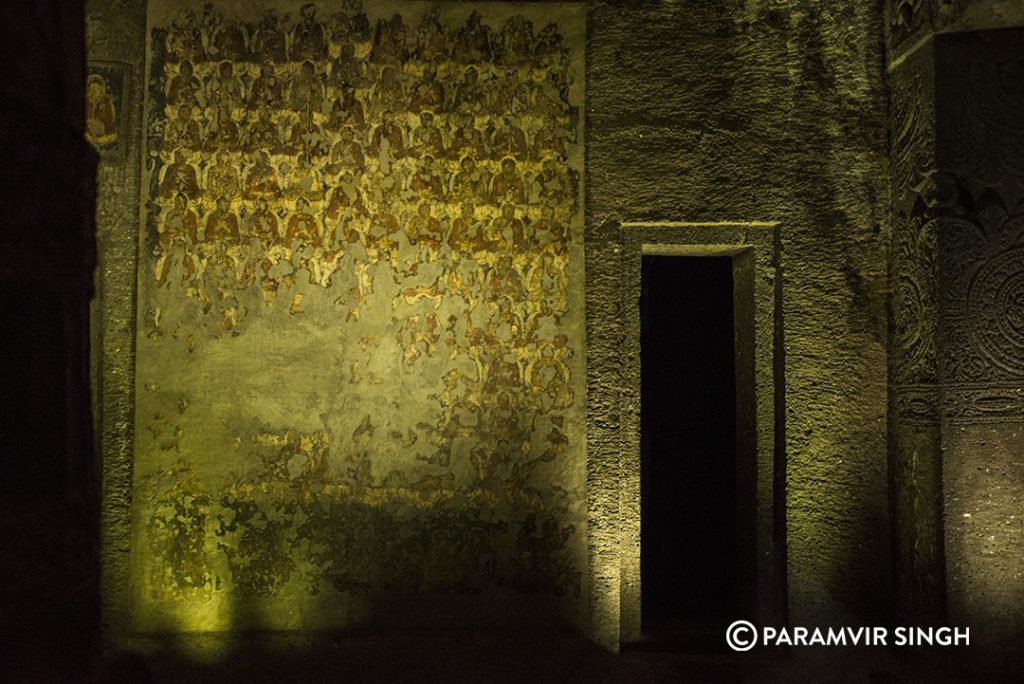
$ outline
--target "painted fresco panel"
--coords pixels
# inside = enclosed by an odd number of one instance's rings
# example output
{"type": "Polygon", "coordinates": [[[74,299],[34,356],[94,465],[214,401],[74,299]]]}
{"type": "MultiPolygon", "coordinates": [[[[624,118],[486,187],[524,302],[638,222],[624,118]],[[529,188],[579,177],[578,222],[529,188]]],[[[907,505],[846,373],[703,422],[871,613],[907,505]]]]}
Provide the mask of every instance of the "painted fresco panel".
{"type": "Polygon", "coordinates": [[[266,2],[150,5],[143,232],[140,241],[135,488],[132,564],[136,627],[154,630],[331,627],[371,618],[382,596],[543,596],[570,618],[581,619],[586,557],[582,210],[583,14],[580,5],[348,2],[278,6],[266,2]]]}
{"type": "Polygon", "coordinates": [[[131,78],[130,65],[121,62],[101,61],[89,61],[88,66],[86,97],[86,138],[102,156],[117,159],[124,158],[127,146],[127,112],[130,82],[131,78]]]}

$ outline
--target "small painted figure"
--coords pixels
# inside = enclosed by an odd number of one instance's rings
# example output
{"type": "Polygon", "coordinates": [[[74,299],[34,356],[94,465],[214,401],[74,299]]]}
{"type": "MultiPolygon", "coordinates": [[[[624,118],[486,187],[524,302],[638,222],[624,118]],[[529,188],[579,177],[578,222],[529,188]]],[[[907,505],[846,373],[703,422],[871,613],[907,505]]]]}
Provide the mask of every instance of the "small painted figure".
{"type": "Polygon", "coordinates": [[[475,216],[475,207],[473,202],[462,202],[460,216],[453,221],[448,240],[449,247],[456,253],[468,253],[472,251],[479,232],[479,222],[475,216]]]}
{"type": "Polygon", "coordinates": [[[331,192],[326,213],[327,217],[332,220],[337,220],[347,211],[354,213],[365,213],[365,205],[354,175],[351,171],[345,170],[339,177],[337,183],[331,192]]]}
{"type": "Polygon", "coordinates": [[[347,125],[361,126],[365,125],[365,113],[363,105],[356,97],[355,87],[351,85],[342,85],[340,91],[340,95],[333,101],[328,121],[330,129],[335,129],[347,125]]]}
{"type": "Polygon", "coordinates": [[[505,113],[522,114],[527,110],[530,104],[530,91],[515,69],[508,69],[502,77],[495,79],[496,87],[493,91],[491,109],[495,116],[505,113]]]}
{"type": "Polygon", "coordinates": [[[262,150],[256,153],[256,161],[254,165],[247,173],[245,184],[246,197],[250,199],[273,199],[278,197],[281,189],[276,170],[272,166],[267,152],[262,150]]]}
{"type": "Polygon", "coordinates": [[[425,111],[420,114],[420,125],[413,132],[410,144],[410,156],[419,157],[429,155],[439,159],[445,156],[444,142],[441,131],[434,122],[433,112],[425,111]]]}
{"type": "Polygon", "coordinates": [[[568,158],[568,150],[565,133],[562,129],[556,126],[545,126],[537,130],[530,153],[530,160],[535,161],[540,161],[547,158],[554,157],[568,158]]]}
{"type": "Polygon", "coordinates": [[[534,66],[541,69],[548,68],[557,62],[564,48],[562,37],[555,23],[549,23],[542,29],[538,35],[534,49],[534,66]]]}
{"type": "Polygon", "coordinates": [[[245,33],[240,23],[236,21],[226,21],[214,11],[212,3],[205,3],[203,13],[203,34],[206,57],[212,61],[221,60],[242,61],[247,57],[246,50],[246,38],[245,33]]]}
{"type": "Polygon", "coordinates": [[[517,169],[516,160],[507,157],[502,163],[502,169],[493,179],[490,202],[497,205],[506,201],[510,201],[517,204],[523,204],[526,200],[525,184],[517,169]]]}
{"type": "Polygon", "coordinates": [[[387,65],[382,69],[379,80],[373,87],[370,102],[372,109],[376,111],[386,110],[397,111],[403,111],[407,109],[404,87],[400,79],[398,70],[393,65],[387,65]]]}
{"type": "Polygon", "coordinates": [[[542,170],[535,180],[539,186],[539,196],[542,201],[552,203],[560,203],[571,197],[571,180],[567,168],[562,160],[545,159],[542,170]]]}
{"type": "Polygon", "coordinates": [[[224,196],[217,198],[216,209],[207,216],[204,242],[218,242],[237,243],[240,239],[238,218],[230,208],[230,201],[224,196]]]}
{"type": "Polygon", "coordinates": [[[166,215],[159,231],[159,241],[162,247],[166,250],[175,239],[186,239],[194,243],[198,242],[198,220],[195,212],[190,208],[188,198],[184,193],[179,193],[175,196],[173,205],[166,215]]]}
{"type": "Polygon", "coordinates": [[[394,13],[390,20],[378,20],[374,41],[374,45],[369,59],[375,63],[401,63],[405,60],[407,43],[407,31],[400,13],[394,13]]]}
{"type": "Polygon", "coordinates": [[[264,196],[257,200],[255,211],[249,216],[248,229],[249,234],[256,238],[267,248],[280,240],[278,219],[271,209],[268,201],[264,196]]]}
{"type": "Polygon", "coordinates": [[[341,44],[339,57],[331,64],[330,83],[336,87],[348,86],[357,87],[364,87],[368,82],[366,76],[366,64],[355,56],[355,46],[350,42],[346,41],[341,44]]]}
{"type": "Polygon", "coordinates": [[[231,62],[223,61],[218,64],[216,75],[211,77],[206,85],[206,100],[208,104],[214,104],[219,107],[226,106],[232,109],[241,107],[244,101],[243,92],[243,85],[241,81],[234,73],[234,68],[231,62]]]}
{"type": "Polygon", "coordinates": [[[290,95],[290,106],[295,111],[320,111],[325,97],[324,87],[316,72],[316,66],[313,61],[307,60],[301,64],[299,74],[292,80],[290,95]]]}
{"type": "Polygon", "coordinates": [[[173,20],[166,36],[166,62],[170,64],[176,64],[183,60],[199,60],[202,56],[202,40],[194,10],[186,9],[178,13],[173,20]]]}
{"type": "Polygon", "coordinates": [[[164,132],[163,145],[165,149],[185,148],[194,151],[202,149],[202,143],[200,131],[198,124],[192,117],[192,106],[183,103],[178,109],[177,118],[168,123],[164,132]]]}
{"type": "Polygon", "coordinates": [[[277,151],[280,144],[280,131],[277,125],[271,118],[271,110],[265,107],[259,110],[258,119],[249,125],[245,147],[246,151],[253,152],[262,150],[268,153],[277,151]]]}
{"type": "Polygon", "coordinates": [[[283,103],[284,85],[277,76],[272,66],[264,65],[260,67],[260,74],[253,82],[250,88],[248,105],[250,109],[257,110],[265,107],[273,109],[279,108],[283,103]]]}
{"type": "Polygon", "coordinates": [[[290,244],[296,241],[315,247],[321,246],[323,232],[319,222],[311,213],[309,203],[305,198],[300,198],[296,201],[295,212],[289,219],[286,236],[286,242],[290,244]]]}
{"type": "Polygon", "coordinates": [[[160,186],[160,198],[171,199],[180,194],[191,200],[198,199],[201,194],[197,178],[197,173],[194,167],[187,162],[185,151],[177,150],[174,154],[174,161],[164,169],[163,176],[160,186]]]}
{"type": "Polygon", "coordinates": [[[515,214],[515,206],[507,202],[502,208],[502,215],[493,221],[490,228],[491,248],[497,251],[511,250],[517,252],[523,252],[527,246],[524,231],[524,224],[515,214]]]}
{"type": "Polygon", "coordinates": [[[362,147],[355,139],[355,129],[351,127],[343,127],[339,133],[340,137],[331,152],[331,160],[327,167],[328,173],[334,174],[348,170],[358,174],[362,173],[366,170],[365,159],[362,147]]]}
{"type": "Polygon", "coordinates": [[[553,245],[558,253],[566,246],[566,230],[563,224],[556,219],[554,205],[544,204],[541,208],[541,217],[534,222],[532,232],[537,243],[545,249],[551,249],[553,245]]]}
{"type": "Polygon", "coordinates": [[[486,169],[477,165],[473,157],[467,156],[462,159],[460,171],[454,175],[451,190],[451,199],[462,202],[467,201],[475,202],[486,201],[489,184],[489,179],[486,169]]]}
{"type": "Polygon", "coordinates": [[[188,104],[194,106],[199,103],[199,96],[202,92],[202,84],[194,75],[194,69],[191,61],[183,59],[179,66],[179,72],[169,83],[166,95],[166,103],[171,106],[182,104],[188,104]]]}
{"type": "Polygon", "coordinates": [[[438,80],[436,67],[429,63],[424,69],[424,73],[421,79],[413,86],[410,97],[410,110],[414,111],[427,109],[439,112],[444,111],[446,107],[446,96],[443,84],[438,80]]]}
{"type": "Polygon", "coordinates": [[[428,154],[421,161],[410,181],[409,189],[421,199],[440,201],[445,200],[445,183],[434,163],[434,158],[428,154]]]}
{"type": "Polygon", "coordinates": [[[409,219],[406,225],[405,231],[410,244],[415,245],[419,244],[429,248],[434,255],[442,242],[442,231],[440,221],[431,215],[431,203],[424,201],[418,205],[416,215],[409,219]]]}
{"type": "Polygon", "coordinates": [[[364,42],[370,39],[371,29],[369,21],[363,9],[361,0],[342,0],[340,11],[334,15],[334,25],[332,29],[333,38],[339,41],[364,42]]]}
{"type": "Polygon", "coordinates": [[[474,114],[481,113],[486,103],[486,94],[479,80],[479,73],[477,69],[471,66],[464,73],[463,81],[457,88],[454,98],[454,107],[461,111],[468,111],[474,114]]]}
{"type": "Polygon", "coordinates": [[[251,53],[258,62],[281,63],[286,61],[286,44],[285,35],[279,25],[279,21],[272,9],[267,9],[264,13],[263,18],[252,36],[250,46],[251,53]]]}
{"type": "Polygon", "coordinates": [[[473,11],[467,21],[466,26],[461,29],[457,35],[454,50],[454,58],[458,61],[465,63],[488,62],[492,59],[490,30],[481,22],[481,18],[478,12],[473,11]]]}
{"type": "Polygon", "coordinates": [[[298,155],[295,166],[289,174],[287,185],[287,193],[293,197],[301,197],[311,202],[318,202],[323,200],[325,191],[323,182],[319,172],[313,165],[311,156],[307,153],[298,155]]]}
{"type": "Polygon", "coordinates": [[[291,33],[290,52],[290,59],[294,61],[309,60],[322,61],[327,59],[327,38],[325,28],[316,18],[316,6],[312,3],[307,3],[300,8],[300,21],[291,33]]]}
{"type": "Polygon", "coordinates": [[[516,15],[506,20],[500,39],[500,63],[510,66],[523,66],[529,64],[533,57],[533,27],[531,22],[521,15],[516,15]]]}
{"type": "Polygon", "coordinates": [[[240,196],[240,184],[238,171],[231,162],[229,154],[225,151],[218,151],[216,155],[216,163],[207,169],[205,188],[209,196],[232,198],[240,196]]]}
{"type": "Polygon", "coordinates": [[[488,158],[489,155],[484,138],[483,132],[475,127],[473,115],[467,111],[463,111],[457,116],[458,126],[452,136],[449,148],[449,156],[453,159],[458,159],[464,156],[470,156],[480,159],[488,158]]]}
{"type": "Polygon", "coordinates": [[[98,148],[116,143],[118,139],[117,112],[113,98],[109,94],[106,80],[101,74],[89,74],[87,81],[87,96],[86,137],[88,141],[98,148]]]}
{"type": "Polygon", "coordinates": [[[449,46],[449,39],[446,31],[439,19],[439,10],[434,8],[423,17],[418,30],[415,54],[420,61],[427,62],[437,62],[447,57],[449,46]]]}
{"type": "Polygon", "coordinates": [[[327,154],[327,141],[320,128],[315,122],[311,110],[305,110],[299,117],[298,121],[293,125],[289,139],[283,150],[290,154],[307,153],[315,155],[327,154]]]}
{"type": "Polygon", "coordinates": [[[205,146],[206,151],[213,152],[220,150],[229,150],[234,151],[239,148],[240,140],[240,134],[238,125],[233,119],[228,105],[222,104],[217,111],[217,117],[208,130],[205,146]]]}
{"type": "Polygon", "coordinates": [[[371,138],[370,149],[371,153],[375,155],[386,154],[393,159],[399,159],[405,156],[405,144],[403,132],[394,121],[394,117],[391,111],[385,110],[381,116],[381,123],[375,128],[371,138]]]}
{"type": "Polygon", "coordinates": [[[492,153],[494,159],[502,159],[506,157],[512,157],[516,159],[527,160],[529,149],[525,132],[513,123],[511,116],[505,115],[501,119],[499,124],[492,137],[492,153]]]}

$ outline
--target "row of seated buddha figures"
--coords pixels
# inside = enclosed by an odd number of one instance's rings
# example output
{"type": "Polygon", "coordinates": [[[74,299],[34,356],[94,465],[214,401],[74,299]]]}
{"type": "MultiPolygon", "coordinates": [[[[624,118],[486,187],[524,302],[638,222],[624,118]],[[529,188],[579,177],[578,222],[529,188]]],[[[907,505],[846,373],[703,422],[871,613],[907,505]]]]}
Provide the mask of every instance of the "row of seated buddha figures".
{"type": "Polygon", "coordinates": [[[385,109],[375,122],[336,121],[325,115],[318,115],[308,111],[300,113],[273,112],[267,108],[256,113],[238,116],[226,106],[214,112],[198,110],[185,103],[171,110],[162,127],[162,147],[166,150],[178,148],[210,152],[222,149],[233,151],[254,152],[261,149],[276,154],[292,154],[302,151],[318,156],[328,156],[338,149],[338,143],[359,146],[356,155],[379,155],[385,142],[390,157],[398,159],[429,154],[437,158],[457,159],[467,155],[482,159],[499,159],[509,156],[523,160],[567,155],[567,150],[576,140],[575,130],[561,126],[557,122],[506,115],[496,118],[477,118],[467,113],[456,116],[439,116],[430,111],[397,114],[385,109]]]}
{"type": "Polygon", "coordinates": [[[239,155],[220,150],[210,159],[203,158],[196,164],[184,150],[176,150],[168,164],[160,169],[156,191],[156,202],[165,204],[180,194],[191,200],[225,198],[250,200],[265,199],[272,200],[301,197],[312,203],[323,204],[328,218],[336,218],[344,210],[366,214],[367,205],[384,201],[407,203],[426,201],[443,204],[471,203],[496,206],[509,202],[519,205],[551,204],[573,206],[578,187],[578,174],[558,158],[519,164],[513,157],[479,163],[469,155],[458,162],[429,156],[383,164],[378,160],[366,161],[360,153],[358,161],[352,161],[353,148],[347,146],[328,163],[303,152],[293,157],[273,157],[262,150],[254,155],[239,155]],[[386,164],[387,174],[381,169],[386,164]]]}
{"type": "Polygon", "coordinates": [[[398,236],[402,236],[404,245],[413,248],[416,259],[425,263],[437,261],[450,250],[448,257],[470,255],[482,262],[492,262],[505,253],[517,254],[538,252],[566,256],[570,240],[568,218],[551,205],[531,209],[506,202],[499,208],[479,208],[470,201],[454,207],[423,202],[416,204],[382,204],[337,214],[329,209],[327,213],[301,196],[290,202],[273,205],[265,198],[249,201],[230,200],[223,195],[209,201],[193,202],[180,192],[160,215],[157,227],[159,249],[166,250],[177,241],[195,247],[215,244],[224,247],[243,245],[269,250],[273,247],[297,248],[301,246],[332,253],[343,251],[347,245],[358,243],[364,247],[386,243],[399,247],[398,236]]]}
{"type": "Polygon", "coordinates": [[[312,212],[308,202],[300,197],[290,207],[273,210],[265,199],[252,206],[234,206],[222,197],[203,216],[180,194],[174,206],[161,217],[153,272],[160,286],[184,287],[186,295],[218,306],[258,283],[267,302],[275,298],[281,285],[291,288],[301,276],[303,283],[328,288],[341,283],[338,305],[348,309],[348,318],[358,320],[363,307],[376,296],[384,296],[393,311],[426,303],[435,311],[446,302],[458,301],[471,311],[481,303],[507,300],[524,317],[553,317],[556,322],[568,311],[568,269],[573,242],[566,217],[547,205],[535,213],[507,203],[495,216],[465,204],[457,215],[437,214],[431,205],[423,202],[411,213],[385,204],[363,218],[343,217],[333,228],[312,212]]]}
{"type": "Polygon", "coordinates": [[[377,64],[401,64],[409,61],[436,62],[484,63],[505,66],[545,66],[565,60],[568,54],[563,37],[555,23],[548,23],[536,31],[532,21],[523,15],[514,15],[492,25],[484,21],[479,12],[473,10],[462,23],[452,24],[442,20],[440,10],[434,8],[408,23],[400,12],[378,19],[373,25],[363,9],[361,0],[342,0],[337,10],[322,20],[314,3],[309,3],[301,7],[295,20],[272,9],[265,10],[257,22],[248,22],[219,14],[209,2],[199,16],[191,9],[181,10],[163,32],[159,44],[168,63],[218,61],[222,60],[276,63],[291,61],[327,61],[350,50],[377,64]]]}
{"type": "Polygon", "coordinates": [[[251,287],[260,287],[268,303],[282,286],[292,291],[292,311],[299,312],[300,281],[326,288],[343,281],[348,319],[357,320],[363,307],[386,288],[396,300],[455,296],[472,305],[488,298],[487,289],[472,271],[501,272],[506,259],[524,286],[510,295],[545,303],[549,316],[560,317],[566,309],[566,271],[579,215],[581,142],[578,104],[572,103],[573,66],[555,25],[534,36],[530,21],[514,16],[499,30],[488,29],[475,12],[460,27],[446,28],[432,10],[422,18],[420,35],[406,33],[401,15],[379,21],[375,30],[360,31],[358,7],[346,5],[332,20],[322,24],[313,6],[304,7],[295,26],[271,12],[253,26],[205,9],[201,19],[184,11],[163,36],[163,54],[154,54],[149,136],[152,187],[150,234],[157,282],[217,307],[231,329],[245,310],[236,296],[251,287]],[[279,47],[268,48],[275,30],[279,47]]]}
{"type": "Polygon", "coordinates": [[[528,113],[553,118],[572,116],[575,110],[569,103],[569,78],[564,71],[489,67],[449,63],[441,65],[419,64],[372,66],[357,61],[358,67],[343,67],[336,64],[320,64],[310,61],[272,65],[238,64],[226,61],[194,65],[186,60],[177,65],[165,65],[166,88],[162,93],[166,105],[177,106],[183,104],[213,110],[223,107],[256,112],[265,107],[301,112],[307,110],[328,115],[335,121],[361,123],[385,110],[416,113],[426,110],[442,113],[466,112],[478,117],[528,113]]]}

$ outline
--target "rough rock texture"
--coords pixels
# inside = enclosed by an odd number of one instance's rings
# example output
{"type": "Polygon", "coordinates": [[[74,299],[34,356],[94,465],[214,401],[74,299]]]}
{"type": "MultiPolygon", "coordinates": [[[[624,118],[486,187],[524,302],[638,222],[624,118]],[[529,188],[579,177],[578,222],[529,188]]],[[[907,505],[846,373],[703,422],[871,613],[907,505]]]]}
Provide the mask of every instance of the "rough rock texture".
{"type": "Polygon", "coordinates": [[[615,611],[601,592],[615,582],[609,569],[617,563],[611,514],[617,505],[618,391],[625,379],[617,377],[623,313],[617,310],[619,224],[625,221],[779,221],[781,236],[786,438],[785,442],[789,612],[793,624],[841,624],[878,621],[889,608],[890,576],[886,481],[885,200],[887,181],[885,103],[878,9],[862,3],[722,2],[595,3],[590,7],[587,97],[587,154],[589,439],[595,628],[603,642],[613,641],[615,611]]]}
{"type": "Polygon", "coordinates": [[[905,616],[971,627],[973,648],[963,661],[976,669],[1012,671],[1018,647],[1014,642],[1024,618],[1014,587],[1021,577],[1020,475],[1017,454],[1023,413],[1019,290],[1022,270],[1021,153],[1020,31],[988,30],[1019,26],[1024,20],[1019,2],[889,2],[886,32],[893,97],[893,324],[893,484],[899,595],[905,616]]]}
{"type": "MultiPolygon", "coordinates": [[[[619,375],[622,328],[619,225],[625,221],[778,221],[781,235],[781,304],[785,390],[785,437],[775,455],[787,462],[786,477],[776,488],[785,497],[788,544],[788,607],[793,624],[873,623],[887,610],[890,584],[886,481],[885,198],[887,183],[885,96],[880,39],[881,11],[869,3],[821,3],[808,0],[702,0],[698,2],[589,2],[586,84],[586,234],[588,409],[588,508],[592,633],[601,643],[616,648],[619,640],[619,391],[624,381],[619,375]]],[[[105,349],[116,352],[121,375],[113,375],[113,358],[104,369],[104,413],[109,567],[116,568],[126,540],[121,524],[130,473],[126,450],[131,438],[130,338],[130,302],[134,264],[128,252],[108,257],[109,303],[121,313],[105,315],[105,349]]],[[[123,58],[138,68],[140,42],[123,58]]],[[[118,205],[129,217],[135,209],[126,200],[118,205]]]]}
{"type": "Polygon", "coordinates": [[[937,366],[938,324],[938,274],[935,214],[929,206],[927,178],[935,172],[935,84],[934,53],[929,42],[906,57],[890,75],[892,213],[890,279],[890,474],[895,558],[897,607],[902,619],[935,621],[942,616],[944,587],[941,502],[940,401],[937,366]]]}
{"type": "Polygon", "coordinates": [[[144,0],[94,1],[87,4],[86,37],[90,62],[122,63],[128,75],[126,126],[128,134],[123,154],[102,155],[98,173],[97,216],[98,264],[96,275],[96,296],[93,302],[93,341],[94,413],[103,465],[102,541],[103,553],[102,589],[104,624],[110,634],[126,629],[129,608],[128,571],[133,462],[132,447],[134,428],[136,270],[139,217],[139,187],[146,8],[144,0]]]}
{"type": "Polygon", "coordinates": [[[1024,567],[1024,524],[1019,515],[1022,501],[1021,428],[1024,422],[1024,344],[1020,323],[1024,266],[1024,158],[1021,131],[1024,126],[1024,96],[1020,84],[1022,29],[937,36],[936,41],[936,144],[939,192],[938,245],[940,320],[939,374],[942,381],[942,434],[947,592],[950,622],[971,626],[977,646],[973,663],[979,667],[1015,668],[1024,616],[1019,589],[1024,567]]]}

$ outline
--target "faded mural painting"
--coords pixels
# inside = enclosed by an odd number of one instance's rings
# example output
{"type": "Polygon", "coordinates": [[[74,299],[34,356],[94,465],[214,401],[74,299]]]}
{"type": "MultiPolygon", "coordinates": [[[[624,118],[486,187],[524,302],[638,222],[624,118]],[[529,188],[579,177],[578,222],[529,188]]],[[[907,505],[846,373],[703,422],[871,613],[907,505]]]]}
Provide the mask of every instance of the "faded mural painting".
{"type": "Polygon", "coordinates": [[[123,157],[126,149],[126,123],[125,118],[130,78],[129,65],[117,62],[91,61],[88,65],[88,71],[86,85],[86,117],[85,138],[105,157],[123,157]]]}
{"type": "Polygon", "coordinates": [[[133,578],[137,624],[144,628],[230,629],[243,618],[195,608],[225,601],[251,606],[248,621],[262,627],[340,625],[353,617],[333,608],[386,593],[507,593],[551,596],[578,613],[586,559],[582,209],[583,14],[578,6],[375,2],[371,8],[350,0],[339,5],[243,3],[150,6],[145,211],[140,250],[133,578]],[[259,618],[259,603],[287,599],[313,607],[284,625],[259,618]]]}

